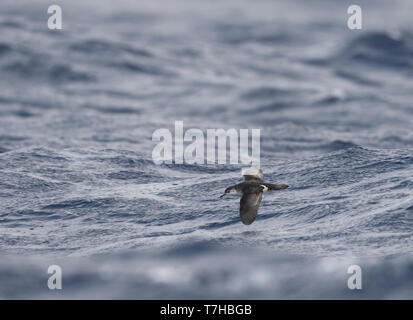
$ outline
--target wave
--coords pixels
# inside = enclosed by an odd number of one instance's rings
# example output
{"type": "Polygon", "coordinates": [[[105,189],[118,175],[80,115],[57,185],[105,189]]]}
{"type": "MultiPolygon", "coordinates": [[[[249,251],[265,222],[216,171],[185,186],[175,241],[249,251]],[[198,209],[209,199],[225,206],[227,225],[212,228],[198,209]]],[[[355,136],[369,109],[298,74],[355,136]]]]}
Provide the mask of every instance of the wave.
{"type": "Polygon", "coordinates": [[[23,79],[28,79],[32,80],[35,79],[46,80],[52,82],[64,83],[67,82],[90,82],[96,80],[95,76],[89,73],[75,70],[73,67],[67,64],[59,64],[61,63],[51,64],[35,57],[28,57],[26,60],[25,58],[18,60],[3,64],[2,67],[3,71],[23,79]]]}
{"type": "MultiPolygon", "coordinates": [[[[412,114],[409,81],[413,53],[411,27],[394,20],[398,34],[371,28],[358,32],[348,32],[341,19],[326,17],[316,4],[307,7],[308,19],[286,0],[284,10],[275,10],[270,2],[220,4],[219,10],[203,10],[203,4],[147,7],[148,14],[139,6],[104,8],[92,16],[73,5],[72,27],[55,33],[30,17],[35,15],[34,3],[15,10],[9,0],[13,14],[2,13],[0,19],[0,106],[0,222],[2,251],[19,254],[36,253],[40,256],[115,254],[124,249],[147,248],[169,248],[176,244],[200,241],[245,247],[254,244],[269,248],[274,252],[327,257],[353,255],[381,257],[408,252],[411,244],[413,138],[411,132],[412,114]],[[171,128],[174,120],[184,120],[186,126],[206,130],[210,128],[261,128],[261,163],[266,181],[292,185],[289,190],[265,194],[256,222],[248,228],[239,223],[239,196],[218,198],[228,186],[242,181],[241,165],[154,165],[151,156],[153,148],[152,133],[158,128],[171,128]],[[284,21],[287,9],[292,15],[284,21]]],[[[222,265],[218,265],[211,278],[229,271],[222,265]]],[[[195,283],[203,283],[202,272],[196,270],[195,283]]],[[[203,253],[212,266],[212,251],[203,253]]],[[[242,287],[243,276],[232,279],[242,287]]],[[[193,293],[188,284],[186,294],[193,293]]],[[[153,282],[142,282],[152,288],[153,282]]]]}
{"type": "MultiPolygon", "coordinates": [[[[56,293],[50,290],[44,290],[43,279],[46,265],[57,264],[63,269],[64,289],[59,294],[60,299],[223,299],[230,297],[234,299],[409,299],[413,288],[412,257],[394,257],[390,259],[363,259],[351,257],[320,259],[316,259],[305,256],[281,255],[248,246],[242,248],[228,248],[213,242],[202,242],[194,241],[193,244],[155,252],[147,250],[132,250],[114,255],[83,258],[58,259],[51,257],[38,258],[9,256],[0,262],[0,280],[3,284],[0,288],[0,299],[56,299],[56,293]],[[347,268],[355,264],[361,266],[363,286],[363,290],[348,290],[347,281],[350,275],[346,273],[347,268]],[[18,285],[24,279],[24,288],[18,285]]],[[[156,236],[168,236],[168,233],[160,233],[156,236]]]]}
{"type": "Polygon", "coordinates": [[[7,44],[3,43],[0,43],[0,56],[10,53],[12,50],[11,46],[7,44]]]}
{"type": "Polygon", "coordinates": [[[407,68],[412,66],[413,58],[413,35],[408,32],[402,32],[398,35],[392,35],[388,33],[378,32],[370,32],[369,34],[360,36],[349,43],[341,52],[337,58],[358,63],[378,65],[382,67],[397,68],[407,68]]]}
{"type": "Polygon", "coordinates": [[[100,56],[104,54],[108,54],[112,55],[114,54],[118,55],[124,53],[128,53],[140,57],[154,57],[153,53],[145,49],[136,49],[131,46],[120,43],[107,41],[100,39],[87,39],[84,40],[73,42],[69,45],[69,49],[73,51],[82,53],[90,55],[90,54],[94,55],[95,54],[100,56]]]}
{"type": "Polygon", "coordinates": [[[387,70],[398,72],[402,69],[405,70],[411,68],[413,61],[413,35],[408,31],[403,31],[391,34],[392,33],[377,31],[372,31],[352,38],[340,49],[329,56],[322,58],[305,59],[304,61],[310,64],[325,67],[334,67],[338,69],[336,72],[340,76],[351,80],[358,84],[371,86],[375,86],[379,84],[377,80],[364,78],[363,75],[357,72],[349,71],[349,67],[359,68],[361,66],[366,69],[371,67],[382,68],[387,68],[387,70]]]}

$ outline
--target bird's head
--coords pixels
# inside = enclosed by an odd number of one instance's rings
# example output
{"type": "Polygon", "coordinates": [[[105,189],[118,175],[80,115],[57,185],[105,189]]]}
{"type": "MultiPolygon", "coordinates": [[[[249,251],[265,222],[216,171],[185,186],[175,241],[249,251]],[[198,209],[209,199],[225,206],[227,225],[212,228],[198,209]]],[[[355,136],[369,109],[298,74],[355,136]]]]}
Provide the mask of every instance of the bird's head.
{"type": "Polygon", "coordinates": [[[225,193],[219,197],[221,198],[227,194],[233,193],[237,193],[235,186],[231,186],[225,189],[225,193]]]}

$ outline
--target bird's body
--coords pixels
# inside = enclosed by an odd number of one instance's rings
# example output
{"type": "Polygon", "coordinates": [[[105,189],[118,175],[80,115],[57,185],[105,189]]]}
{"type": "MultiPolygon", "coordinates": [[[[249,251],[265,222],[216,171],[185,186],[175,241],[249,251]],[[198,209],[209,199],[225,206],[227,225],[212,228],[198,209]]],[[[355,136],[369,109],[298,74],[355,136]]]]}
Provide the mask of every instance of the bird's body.
{"type": "Polygon", "coordinates": [[[224,195],[230,193],[238,193],[243,195],[240,201],[240,216],[241,220],[244,224],[248,225],[254,222],[258,213],[258,209],[261,202],[263,193],[275,190],[287,189],[290,186],[283,184],[273,184],[264,182],[262,170],[254,168],[243,169],[242,174],[244,177],[244,182],[228,187],[225,191],[224,195]]]}

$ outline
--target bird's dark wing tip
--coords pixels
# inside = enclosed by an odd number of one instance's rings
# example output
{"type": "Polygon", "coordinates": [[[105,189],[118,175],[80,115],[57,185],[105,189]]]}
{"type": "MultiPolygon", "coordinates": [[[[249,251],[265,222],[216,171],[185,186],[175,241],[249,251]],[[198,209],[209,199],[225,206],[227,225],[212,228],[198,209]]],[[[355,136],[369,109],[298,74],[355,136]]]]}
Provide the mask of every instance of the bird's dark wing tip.
{"type": "Polygon", "coordinates": [[[251,225],[255,220],[255,218],[250,220],[242,219],[241,217],[241,222],[245,225],[251,225]]]}

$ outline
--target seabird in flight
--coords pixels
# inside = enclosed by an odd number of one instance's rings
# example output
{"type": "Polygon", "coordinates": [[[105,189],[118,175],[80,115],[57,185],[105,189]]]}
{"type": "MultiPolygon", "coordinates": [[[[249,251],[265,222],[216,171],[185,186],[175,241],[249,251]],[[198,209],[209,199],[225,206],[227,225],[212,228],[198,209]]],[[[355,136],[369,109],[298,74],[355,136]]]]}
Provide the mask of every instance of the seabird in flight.
{"type": "Polygon", "coordinates": [[[240,201],[240,217],[243,224],[248,225],[252,224],[255,220],[257,215],[259,206],[261,202],[263,193],[266,192],[276,190],[280,190],[288,188],[289,186],[285,184],[273,184],[264,182],[262,169],[251,167],[252,168],[243,169],[242,174],[244,177],[244,182],[226,188],[225,193],[219,197],[221,198],[227,194],[234,193],[242,193],[242,197],[240,201]]]}

